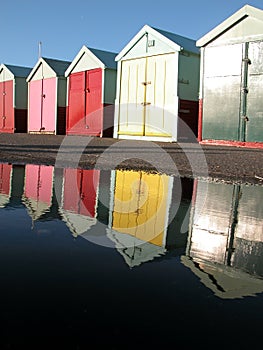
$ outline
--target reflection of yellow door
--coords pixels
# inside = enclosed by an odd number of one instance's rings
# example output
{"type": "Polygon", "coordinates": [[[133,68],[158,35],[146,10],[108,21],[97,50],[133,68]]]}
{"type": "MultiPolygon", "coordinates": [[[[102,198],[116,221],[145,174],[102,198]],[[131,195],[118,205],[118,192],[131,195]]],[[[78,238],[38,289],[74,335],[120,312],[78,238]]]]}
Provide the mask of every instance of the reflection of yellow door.
{"type": "Polygon", "coordinates": [[[165,175],[148,174],[143,172],[136,172],[116,171],[116,176],[114,200],[112,228],[119,232],[126,233],[146,242],[150,242],[159,246],[163,245],[165,227],[167,223],[168,207],[168,193],[169,177],[165,175]]]}

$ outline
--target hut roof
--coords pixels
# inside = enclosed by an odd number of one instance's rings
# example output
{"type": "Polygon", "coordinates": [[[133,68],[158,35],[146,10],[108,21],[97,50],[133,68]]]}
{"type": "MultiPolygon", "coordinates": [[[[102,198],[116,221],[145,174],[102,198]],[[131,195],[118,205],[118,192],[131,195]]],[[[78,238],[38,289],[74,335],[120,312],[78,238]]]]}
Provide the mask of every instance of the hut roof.
{"type": "Polygon", "coordinates": [[[93,48],[90,48],[84,45],[82,47],[71,63],[68,67],[65,72],[65,76],[68,76],[72,71],[83,55],[86,54],[92,57],[97,62],[100,67],[113,69],[117,70],[117,65],[115,59],[115,58],[117,54],[113,52],[101,50],[93,48]]]}
{"type": "Polygon", "coordinates": [[[198,40],[197,39],[196,45],[199,47],[205,46],[207,44],[236,24],[241,21],[250,16],[251,17],[261,21],[263,21],[263,11],[259,9],[249,5],[246,5],[232,15],[217,26],[205,35],[198,40]]]}
{"type": "Polygon", "coordinates": [[[22,77],[26,78],[29,74],[32,69],[32,68],[20,66],[5,64],[1,64],[0,69],[5,66],[15,77],[22,77]]]}
{"type": "Polygon", "coordinates": [[[160,29],[152,27],[148,25],[144,25],[144,26],[132,39],[121,51],[116,57],[115,60],[118,61],[122,59],[126,54],[128,52],[132,49],[145,33],[150,33],[155,36],[159,37],[162,41],[166,42],[170,47],[176,51],[180,51],[184,50],[198,54],[199,54],[199,48],[197,48],[195,40],[170,32],[160,29]]]}

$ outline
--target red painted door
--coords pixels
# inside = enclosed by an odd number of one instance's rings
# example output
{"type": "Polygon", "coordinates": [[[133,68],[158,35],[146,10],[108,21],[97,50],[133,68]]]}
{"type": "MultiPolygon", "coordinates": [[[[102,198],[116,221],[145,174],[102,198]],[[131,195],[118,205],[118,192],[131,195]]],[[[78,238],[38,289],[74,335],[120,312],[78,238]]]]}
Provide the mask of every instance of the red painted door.
{"type": "Polygon", "coordinates": [[[86,128],[89,134],[98,136],[101,134],[103,125],[102,121],[102,114],[103,110],[102,105],[102,69],[94,69],[86,72],[86,87],[85,92],[86,92],[85,96],[86,104],[86,115],[85,120],[86,128]]]}
{"type": "Polygon", "coordinates": [[[69,99],[67,123],[67,134],[85,134],[99,136],[102,130],[102,117],[103,113],[102,104],[102,69],[94,69],[88,71],[80,72],[71,74],[69,78],[69,99]]]}
{"type": "Polygon", "coordinates": [[[75,213],[94,218],[96,215],[96,205],[97,191],[99,183],[99,177],[100,173],[99,170],[88,170],[78,169],[66,168],[64,174],[64,196],[63,209],[75,213]]]}
{"type": "Polygon", "coordinates": [[[14,132],[14,116],[13,95],[13,80],[8,80],[10,81],[5,81],[0,83],[0,131],[3,132],[14,132]]]}
{"type": "Polygon", "coordinates": [[[85,97],[84,93],[85,87],[85,72],[81,72],[77,73],[70,74],[69,81],[69,99],[68,108],[67,125],[66,127],[67,133],[78,133],[78,131],[83,130],[84,126],[84,122],[83,118],[85,114],[85,97]]]}

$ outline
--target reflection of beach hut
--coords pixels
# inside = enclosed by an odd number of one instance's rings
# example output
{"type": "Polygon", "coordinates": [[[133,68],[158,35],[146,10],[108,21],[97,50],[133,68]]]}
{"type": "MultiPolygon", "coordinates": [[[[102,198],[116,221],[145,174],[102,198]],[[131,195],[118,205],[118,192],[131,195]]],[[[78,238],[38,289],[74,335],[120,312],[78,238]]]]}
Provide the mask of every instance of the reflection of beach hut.
{"type": "Polygon", "coordinates": [[[169,141],[175,141],[184,136],[184,131],[178,117],[187,123],[196,135],[197,133],[198,104],[199,64],[200,60],[199,51],[194,40],[172,33],[145,25],[124,48],[117,56],[118,68],[114,133],[114,137],[118,138],[169,141]]]}
{"type": "Polygon", "coordinates": [[[197,46],[201,48],[200,100],[199,131],[198,139],[203,143],[209,143],[254,146],[259,142],[263,142],[263,93],[262,89],[263,79],[263,11],[248,5],[246,5],[239,10],[197,41],[197,46]]]}
{"type": "Polygon", "coordinates": [[[0,208],[1,208],[5,207],[8,203],[10,198],[11,186],[12,168],[12,164],[2,163],[0,165],[0,208]]]}
{"type": "Polygon", "coordinates": [[[137,172],[133,171],[117,171],[112,173],[112,196],[110,210],[109,228],[107,236],[115,243],[116,248],[124,258],[127,264],[132,267],[153,259],[158,256],[163,255],[166,251],[165,247],[169,210],[171,199],[172,182],[173,178],[165,175],[149,174],[141,171],[137,172]]]}
{"type": "Polygon", "coordinates": [[[100,170],[86,170],[82,169],[64,168],[64,178],[62,200],[60,211],[63,219],[66,223],[73,235],[76,237],[83,234],[92,226],[96,224],[97,191],[98,190],[100,170]]]}
{"type": "Polygon", "coordinates": [[[33,221],[38,219],[50,209],[52,201],[53,181],[53,174],[54,168],[53,166],[37,165],[27,164],[25,171],[25,177],[24,196],[23,200],[33,221]]]}
{"type": "Polygon", "coordinates": [[[183,263],[196,273],[205,285],[212,289],[215,294],[223,298],[235,298],[262,292],[263,288],[262,278],[263,274],[263,250],[262,246],[263,238],[263,213],[261,204],[263,199],[263,190],[259,187],[240,185],[216,183],[209,183],[195,180],[194,201],[190,221],[187,256],[182,258],[183,263]]]}
{"type": "Polygon", "coordinates": [[[27,112],[28,94],[27,96],[28,89],[26,79],[32,68],[10,65],[1,64],[0,67],[0,132],[15,133],[13,132],[23,133],[27,132],[27,112]]]}
{"type": "Polygon", "coordinates": [[[66,112],[66,79],[64,75],[66,70],[71,62],[47,58],[40,58],[30,73],[27,79],[28,85],[28,133],[35,133],[65,134],[66,112]]]}
{"type": "Polygon", "coordinates": [[[90,48],[83,46],[66,71],[65,75],[68,79],[68,93],[67,112],[66,133],[69,135],[73,134],[97,136],[112,136],[113,129],[114,107],[116,84],[116,76],[117,72],[115,58],[116,54],[111,52],[90,48]]]}

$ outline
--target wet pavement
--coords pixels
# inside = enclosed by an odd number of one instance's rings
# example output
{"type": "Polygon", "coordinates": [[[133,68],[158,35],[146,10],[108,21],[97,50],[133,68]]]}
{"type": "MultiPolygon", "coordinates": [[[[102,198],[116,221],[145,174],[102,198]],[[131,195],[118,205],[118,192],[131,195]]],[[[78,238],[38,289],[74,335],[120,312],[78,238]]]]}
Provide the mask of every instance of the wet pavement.
{"type": "Polygon", "coordinates": [[[169,175],[179,175],[185,177],[208,178],[214,181],[221,181],[241,183],[263,184],[263,149],[229,146],[201,145],[197,142],[187,142],[173,143],[127,140],[119,140],[111,138],[105,138],[81,136],[14,134],[0,134],[0,161],[5,162],[25,164],[27,163],[53,165],[60,167],[79,167],[85,169],[95,168],[100,169],[126,169],[143,170],[154,172],[165,173],[169,175]]]}

